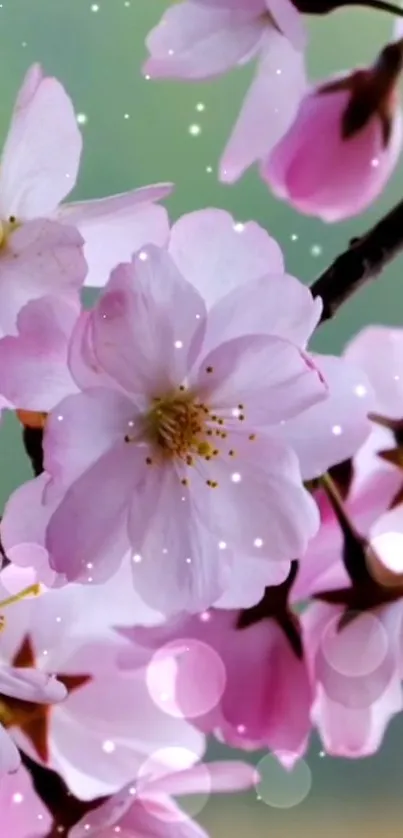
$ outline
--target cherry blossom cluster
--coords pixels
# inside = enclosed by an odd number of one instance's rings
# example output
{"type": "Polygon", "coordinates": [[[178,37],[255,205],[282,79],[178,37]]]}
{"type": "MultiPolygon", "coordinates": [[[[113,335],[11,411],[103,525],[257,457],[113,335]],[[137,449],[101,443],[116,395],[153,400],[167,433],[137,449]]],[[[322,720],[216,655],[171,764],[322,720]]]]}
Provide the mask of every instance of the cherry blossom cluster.
{"type": "MultiPolygon", "coordinates": [[[[84,203],[64,203],[77,180],[83,142],[72,103],[62,84],[35,65],[29,69],[17,97],[0,165],[0,409],[19,423],[35,476],[11,492],[0,521],[0,833],[15,838],[84,838],[203,838],[205,832],[175,803],[175,796],[239,791],[259,786],[259,771],[240,760],[203,762],[210,737],[245,752],[269,750],[287,771],[305,756],[314,729],[328,754],[352,759],[372,755],[380,746],[389,721],[403,709],[403,329],[370,325],[350,341],[341,356],[318,354],[309,347],[313,334],[340,305],[336,262],[319,286],[337,278],[332,299],[289,274],[279,243],[255,221],[240,222],[219,208],[202,208],[172,221],[162,203],[174,185],[159,184],[84,203]],[[84,306],[83,287],[98,288],[92,306],[84,306]]],[[[188,0],[173,5],[148,39],[147,75],[193,79],[216,75],[257,55],[260,66],[222,160],[221,179],[231,183],[256,159],[273,191],[300,210],[333,221],[361,212],[378,195],[399,157],[401,130],[396,88],[403,57],[402,27],[373,66],[306,89],[303,52],[306,39],[303,9],[285,0],[188,0]]],[[[403,247],[403,211],[398,209],[344,255],[352,260],[351,291],[374,274],[403,247]]],[[[344,302],[349,278],[342,276],[344,302]]]]}

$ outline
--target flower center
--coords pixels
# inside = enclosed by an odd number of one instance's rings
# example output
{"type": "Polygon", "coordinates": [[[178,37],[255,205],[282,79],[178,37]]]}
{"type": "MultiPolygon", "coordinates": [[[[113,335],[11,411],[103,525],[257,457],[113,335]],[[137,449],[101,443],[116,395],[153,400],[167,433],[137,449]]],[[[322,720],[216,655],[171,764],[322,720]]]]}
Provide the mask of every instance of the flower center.
{"type": "Polygon", "coordinates": [[[181,390],[166,396],[154,399],[154,403],[145,420],[145,436],[157,450],[165,456],[172,457],[177,457],[191,464],[192,454],[207,457],[214,456],[215,448],[207,436],[212,435],[211,431],[207,426],[207,422],[210,417],[210,413],[207,407],[196,400],[193,394],[181,390]]]}

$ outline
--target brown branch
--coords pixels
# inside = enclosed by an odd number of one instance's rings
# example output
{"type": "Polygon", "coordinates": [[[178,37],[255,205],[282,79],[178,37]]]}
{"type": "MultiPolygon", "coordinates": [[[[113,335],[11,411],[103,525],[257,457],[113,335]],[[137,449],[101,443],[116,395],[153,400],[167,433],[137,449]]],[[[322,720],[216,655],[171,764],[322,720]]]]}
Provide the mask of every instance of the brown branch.
{"type": "Polygon", "coordinates": [[[311,290],[314,297],[321,297],[323,301],[323,310],[320,323],[324,323],[334,317],[340,307],[362,287],[378,278],[384,269],[403,249],[403,201],[401,201],[368,232],[359,238],[353,239],[349,246],[311,286],[311,290]]]}

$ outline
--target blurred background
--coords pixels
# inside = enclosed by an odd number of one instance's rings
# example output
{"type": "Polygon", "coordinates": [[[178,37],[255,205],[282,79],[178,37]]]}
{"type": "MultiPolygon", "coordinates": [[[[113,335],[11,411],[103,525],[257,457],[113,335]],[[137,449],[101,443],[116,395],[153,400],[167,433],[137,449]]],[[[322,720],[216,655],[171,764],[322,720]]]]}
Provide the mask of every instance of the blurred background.
{"type": "MultiPolygon", "coordinates": [[[[169,0],[4,0],[0,4],[0,131],[4,139],[15,95],[31,62],[40,61],[47,73],[57,75],[72,96],[85,141],[80,180],[73,196],[78,199],[96,198],[158,181],[175,181],[176,189],[168,204],[172,219],[190,210],[211,206],[227,208],[238,221],[256,220],[278,239],[284,252],[288,271],[310,283],[354,235],[361,233],[402,197],[403,168],[397,170],[388,188],[368,213],[353,221],[332,226],[297,215],[284,204],[275,201],[252,169],[233,188],[218,184],[216,174],[218,160],[253,71],[249,66],[222,79],[204,84],[146,81],[139,72],[145,56],[144,40],[148,31],[157,23],[169,0]]],[[[261,762],[263,781],[258,798],[256,793],[190,804],[213,837],[239,836],[294,838],[301,835],[335,838],[354,836],[397,838],[402,834],[403,796],[403,718],[392,723],[380,753],[372,758],[355,762],[324,756],[320,743],[314,739],[305,761],[288,778],[263,754],[250,756],[254,763],[261,762]]],[[[312,79],[355,65],[370,62],[391,35],[393,18],[385,14],[349,9],[310,22],[309,68],[312,79]]],[[[388,269],[381,282],[361,292],[315,340],[315,349],[337,353],[353,333],[369,322],[403,325],[402,258],[388,269]]],[[[0,504],[30,472],[23,453],[18,426],[8,417],[0,435],[0,504]]],[[[211,757],[223,756],[224,749],[213,746],[211,757]]]]}

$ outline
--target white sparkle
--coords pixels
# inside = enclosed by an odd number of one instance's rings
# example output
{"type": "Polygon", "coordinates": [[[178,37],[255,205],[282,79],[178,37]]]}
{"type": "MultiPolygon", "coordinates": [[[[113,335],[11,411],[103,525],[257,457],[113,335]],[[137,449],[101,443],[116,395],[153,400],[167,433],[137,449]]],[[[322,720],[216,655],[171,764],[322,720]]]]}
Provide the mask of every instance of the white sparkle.
{"type": "Polygon", "coordinates": [[[199,136],[201,133],[201,126],[197,124],[191,124],[188,129],[189,134],[192,136],[199,136]]]}
{"type": "Polygon", "coordinates": [[[367,390],[365,386],[363,385],[357,385],[355,388],[355,394],[359,397],[363,397],[367,394],[367,390]]]}
{"type": "Polygon", "coordinates": [[[25,47],[27,46],[27,42],[25,41],[22,42],[22,47],[26,48],[25,47]]]}
{"type": "Polygon", "coordinates": [[[133,786],[129,788],[129,794],[131,795],[135,795],[136,793],[136,788],[133,786]]]}
{"type": "Polygon", "coordinates": [[[332,433],[336,436],[338,436],[342,434],[342,427],[339,425],[334,425],[332,428],[332,433]]]}
{"type": "Polygon", "coordinates": [[[87,569],[93,569],[93,563],[89,562],[86,565],[87,569]]]}
{"type": "Polygon", "coordinates": [[[238,473],[236,472],[231,475],[231,479],[233,483],[237,483],[241,482],[241,475],[238,473]]]}
{"type": "Polygon", "coordinates": [[[178,340],[174,342],[175,348],[179,349],[183,348],[183,342],[179,340],[178,340]]]}
{"type": "Polygon", "coordinates": [[[88,121],[88,116],[84,113],[77,113],[76,118],[78,124],[83,125],[87,123],[88,121]]]}
{"type": "Polygon", "coordinates": [[[297,241],[298,239],[298,235],[296,234],[291,234],[291,237],[290,237],[292,241],[297,241]]]}
{"type": "Polygon", "coordinates": [[[142,559],[141,555],[137,554],[134,554],[132,558],[132,560],[134,563],[138,563],[142,561],[142,559]]]}
{"type": "Polygon", "coordinates": [[[276,72],[277,75],[279,75],[283,72],[282,71],[281,69],[277,69],[276,72]]]}
{"type": "Polygon", "coordinates": [[[233,228],[235,232],[240,233],[244,232],[245,228],[245,226],[244,224],[239,222],[234,224],[234,228],[233,228]]]}
{"type": "Polygon", "coordinates": [[[56,622],[59,623],[60,623],[62,619],[59,615],[59,617],[56,617],[56,622]]]}
{"type": "Polygon", "coordinates": [[[114,742],[111,740],[105,740],[102,745],[102,748],[104,752],[109,754],[114,752],[116,747],[114,742]]]}
{"type": "Polygon", "coordinates": [[[233,408],[231,412],[233,417],[238,418],[240,414],[240,409],[238,408],[233,408]]]}
{"type": "Polygon", "coordinates": [[[373,158],[371,161],[371,165],[373,168],[377,168],[379,165],[379,159],[377,158],[373,158]]]}
{"type": "Polygon", "coordinates": [[[130,114],[129,113],[125,113],[124,115],[124,119],[127,120],[130,118],[130,114]]]}
{"type": "Polygon", "coordinates": [[[400,380],[400,376],[397,374],[395,375],[393,376],[395,377],[393,377],[395,381],[399,381],[400,380]]]}
{"type": "Polygon", "coordinates": [[[12,798],[13,802],[18,804],[22,802],[24,798],[22,794],[17,792],[18,793],[13,794],[12,798]]]}
{"type": "Polygon", "coordinates": [[[206,168],[206,172],[210,174],[211,173],[213,172],[213,168],[211,166],[207,166],[206,168]]]}
{"type": "Polygon", "coordinates": [[[63,421],[63,417],[64,419],[63,415],[59,415],[58,414],[57,419],[59,422],[63,421]]]}
{"type": "Polygon", "coordinates": [[[94,3],[94,4],[91,5],[91,11],[94,12],[98,12],[100,8],[100,6],[99,5],[94,3]]]}
{"type": "Polygon", "coordinates": [[[225,541],[220,541],[218,547],[219,545],[219,549],[222,550],[226,549],[227,545],[225,541]]]}
{"type": "Polygon", "coordinates": [[[200,621],[205,622],[209,622],[211,619],[211,614],[207,611],[203,612],[199,615],[199,617],[200,621]]]}
{"type": "Polygon", "coordinates": [[[256,538],[254,541],[254,546],[258,548],[262,547],[264,542],[263,541],[261,538],[256,538]]]}
{"type": "Polygon", "coordinates": [[[317,257],[321,255],[323,249],[321,245],[315,244],[311,247],[310,251],[312,256],[317,257]]]}
{"type": "Polygon", "coordinates": [[[146,81],[150,80],[151,76],[147,74],[144,78],[146,79],[144,80],[148,80],[146,81]]]}
{"type": "Polygon", "coordinates": [[[88,583],[92,583],[93,579],[93,577],[88,577],[87,579],[88,583]]]}
{"type": "Polygon", "coordinates": [[[196,110],[199,112],[203,112],[205,109],[205,104],[201,102],[198,102],[196,106],[196,110]]]}
{"type": "Polygon", "coordinates": [[[168,54],[170,57],[174,55],[174,51],[173,49],[169,49],[168,52],[168,54]]]}
{"type": "Polygon", "coordinates": [[[119,833],[121,832],[121,828],[120,826],[116,826],[114,829],[115,833],[119,833]]]}
{"type": "Polygon", "coordinates": [[[167,548],[163,548],[162,552],[165,556],[168,552],[168,549],[167,548]]]}
{"type": "Polygon", "coordinates": [[[325,750],[324,752],[323,750],[319,752],[319,757],[321,758],[325,757],[325,750]]]}
{"type": "Polygon", "coordinates": [[[148,259],[148,255],[146,251],[140,251],[139,255],[139,259],[142,261],[147,261],[148,259]]]}
{"type": "Polygon", "coordinates": [[[246,727],[243,725],[241,724],[237,726],[237,732],[240,734],[244,734],[246,731],[246,727]]]}
{"type": "Polygon", "coordinates": [[[190,559],[189,557],[185,559],[186,563],[191,564],[191,560],[192,562],[191,557],[190,559]]]}

